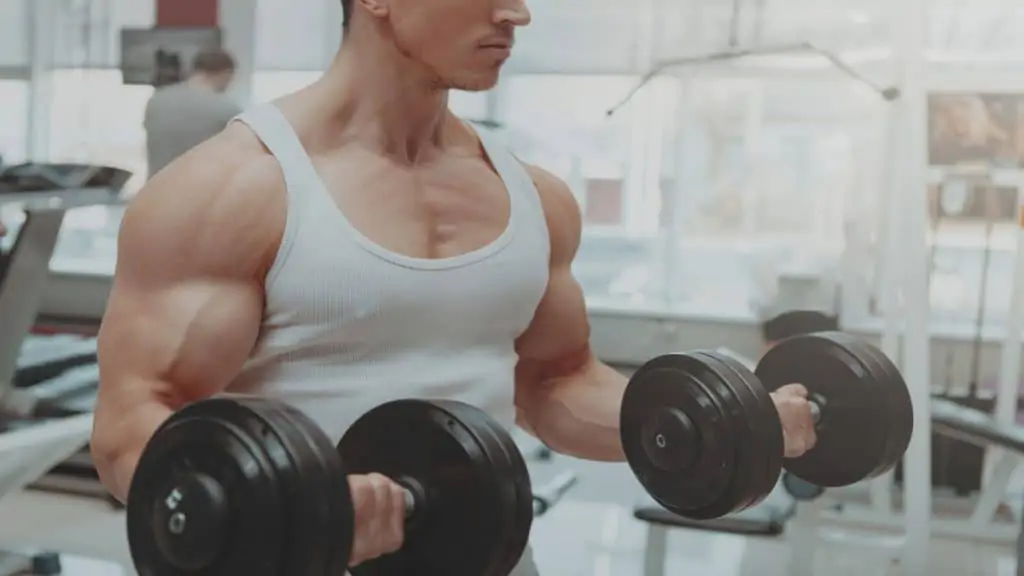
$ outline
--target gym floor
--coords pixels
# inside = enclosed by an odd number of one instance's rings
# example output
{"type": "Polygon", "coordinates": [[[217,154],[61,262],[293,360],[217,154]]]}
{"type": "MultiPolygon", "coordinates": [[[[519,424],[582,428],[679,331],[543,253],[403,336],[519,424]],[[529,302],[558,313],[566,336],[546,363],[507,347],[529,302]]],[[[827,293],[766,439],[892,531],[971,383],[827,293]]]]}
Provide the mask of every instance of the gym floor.
{"type": "MultiPolygon", "coordinates": [[[[536,465],[533,474],[540,481],[568,468],[580,473],[581,481],[571,494],[547,515],[537,521],[531,538],[543,576],[641,576],[645,526],[632,518],[631,509],[643,493],[624,466],[576,461],[557,457],[550,463],[536,465]]],[[[33,492],[17,493],[0,500],[0,543],[5,545],[40,547],[118,562],[131,566],[125,535],[123,514],[113,511],[101,501],[33,492]]],[[[695,531],[676,530],[670,542],[667,575],[747,576],[788,576],[786,568],[792,543],[784,536],[776,539],[757,539],[695,531]]],[[[1012,551],[946,540],[936,541],[932,548],[933,567],[931,573],[937,576],[1014,576],[1015,564],[1012,551]]],[[[898,565],[883,573],[875,561],[862,552],[837,545],[819,545],[815,573],[831,576],[900,575],[898,565]]],[[[108,576],[101,572],[84,571],[67,576],[108,576]]]]}

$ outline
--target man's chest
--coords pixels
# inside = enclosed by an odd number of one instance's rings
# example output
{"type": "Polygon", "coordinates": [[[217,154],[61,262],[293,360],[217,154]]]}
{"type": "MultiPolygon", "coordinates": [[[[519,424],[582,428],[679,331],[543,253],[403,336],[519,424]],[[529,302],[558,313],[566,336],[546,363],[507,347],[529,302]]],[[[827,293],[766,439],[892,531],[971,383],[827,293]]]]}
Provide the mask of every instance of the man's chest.
{"type": "Polygon", "coordinates": [[[341,157],[313,159],[316,167],[333,202],[352,226],[373,242],[388,250],[410,257],[436,259],[453,257],[480,249],[496,241],[508,227],[511,214],[510,195],[502,179],[483,158],[455,157],[417,166],[400,166],[378,157],[350,155],[341,157]]]}

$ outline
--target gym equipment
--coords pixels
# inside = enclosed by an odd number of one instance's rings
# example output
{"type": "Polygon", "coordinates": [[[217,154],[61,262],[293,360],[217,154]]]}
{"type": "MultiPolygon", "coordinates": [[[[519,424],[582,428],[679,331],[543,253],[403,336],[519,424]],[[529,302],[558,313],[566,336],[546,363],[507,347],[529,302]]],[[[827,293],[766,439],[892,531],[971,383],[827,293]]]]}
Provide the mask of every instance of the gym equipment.
{"type": "Polygon", "coordinates": [[[631,101],[640,90],[656,77],[662,74],[669,68],[684,67],[735,60],[758,56],[801,54],[819,55],[849,79],[866,87],[886,102],[896,101],[902,94],[897,86],[883,86],[870,79],[855,69],[834,52],[820,47],[811,42],[797,42],[797,43],[751,48],[732,47],[722,51],[664,60],[655,64],[622,99],[606,112],[606,116],[611,116],[631,101]]]}
{"type": "Polygon", "coordinates": [[[627,460],[642,485],[658,503],[677,515],[700,520],[717,518],[755,505],[774,489],[782,469],[784,448],[781,421],[769,393],[789,383],[801,383],[809,390],[819,443],[802,457],[785,461],[785,468],[803,480],[822,487],[844,486],[882,474],[894,467],[908,447],[914,422],[908,391],[899,371],[878,349],[840,333],[821,333],[790,338],[771,348],[752,373],[742,362],[722,353],[699,351],[658,357],[645,364],[631,378],[624,397],[620,421],[622,441],[627,460]]]}
{"type": "Polygon", "coordinates": [[[459,402],[402,400],[381,405],[356,420],[336,447],[308,417],[294,408],[267,399],[219,397],[187,406],[164,423],[146,446],[133,479],[127,503],[128,537],[134,564],[140,573],[155,576],[187,573],[267,575],[294,574],[329,575],[346,573],[354,535],[354,511],[346,476],[376,472],[387,476],[406,488],[406,537],[402,550],[350,569],[352,575],[399,575],[504,576],[512,570],[525,549],[534,516],[543,513],[576,482],[575,475],[560,476],[552,486],[533,497],[527,465],[508,432],[482,411],[459,402]]]}
{"type": "Polygon", "coordinates": [[[50,335],[46,336],[28,336],[23,344],[16,363],[16,372],[14,376],[14,386],[20,388],[27,388],[58,376],[66,370],[87,364],[95,364],[97,360],[97,342],[95,338],[87,338],[71,335],[50,335]]]}
{"type": "Polygon", "coordinates": [[[0,413],[16,392],[12,387],[22,345],[37,318],[46,283],[50,278],[49,264],[55,248],[65,212],[73,208],[98,205],[113,205],[121,202],[120,193],[131,176],[129,171],[103,166],[60,164],[25,164],[6,167],[0,174],[0,206],[19,206],[27,216],[17,234],[13,247],[0,263],[0,341],[0,413]]]}
{"type": "MultiPolygon", "coordinates": [[[[33,483],[48,470],[80,450],[87,443],[92,426],[91,413],[57,419],[25,418],[26,408],[39,403],[31,387],[19,388],[14,385],[20,364],[23,344],[37,320],[46,284],[51,278],[49,266],[66,211],[78,207],[116,204],[120,202],[120,193],[131,176],[130,172],[111,167],[62,164],[25,164],[0,168],[0,206],[17,208],[25,213],[25,220],[5,241],[13,237],[14,243],[7,252],[0,254],[0,396],[0,497],[33,483]]],[[[0,550],[0,575],[11,565],[18,575],[31,568],[31,558],[15,551],[0,550]]],[[[55,398],[66,392],[49,389],[47,399],[55,398]]],[[[70,573],[75,568],[64,565],[70,573]]]]}
{"type": "Polygon", "coordinates": [[[815,500],[821,497],[825,491],[824,487],[808,482],[788,471],[784,471],[781,477],[781,483],[786,492],[798,502],[815,500]]]}

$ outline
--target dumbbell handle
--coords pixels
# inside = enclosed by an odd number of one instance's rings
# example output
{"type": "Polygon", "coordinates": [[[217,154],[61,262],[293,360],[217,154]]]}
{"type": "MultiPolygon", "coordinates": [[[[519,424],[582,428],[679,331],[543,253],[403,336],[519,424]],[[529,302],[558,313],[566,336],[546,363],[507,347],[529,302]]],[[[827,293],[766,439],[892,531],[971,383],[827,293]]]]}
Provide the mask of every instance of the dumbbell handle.
{"type": "Polygon", "coordinates": [[[421,502],[426,496],[425,490],[419,482],[411,478],[400,478],[395,481],[403,488],[404,494],[404,511],[405,519],[408,520],[414,515],[417,509],[417,502],[421,502]]]}
{"type": "MultiPolygon", "coordinates": [[[[568,491],[578,483],[578,475],[573,472],[564,472],[534,492],[532,497],[533,501],[532,505],[534,516],[542,515],[552,508],[568,491]]],[[[417,492],[426,495],[420,484],[412,479],[404,478],[396,481],[404,489],[404,500],[405,516],[407,520],[415,514],[418,500],[417,492]]]]}
{"type": "Polygon", "coordinates": [[[537,490],[533,494],[533,511],[535,517],[541,516],[551,509],[567,493],[577,484],[579,479],[576,473],[569,471],[561,474],[537,490]]]}
{"type": "Polygon", "coordinates": [[[817,401],[813,400],[809,400],[808,404],[810,409],[813,423],[817,426],[821,422],[822,416],[822,409],[821,404],[817,401]]]}

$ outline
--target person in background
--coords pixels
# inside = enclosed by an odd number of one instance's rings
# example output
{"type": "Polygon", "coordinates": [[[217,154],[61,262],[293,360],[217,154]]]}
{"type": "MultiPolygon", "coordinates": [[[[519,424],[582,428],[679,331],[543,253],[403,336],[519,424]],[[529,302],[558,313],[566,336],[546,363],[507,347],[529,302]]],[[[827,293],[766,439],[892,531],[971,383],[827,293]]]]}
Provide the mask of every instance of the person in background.
{"type": "Polygon", "coordinates": [[[147,136],[147,152],[150,177],[192,148],[221,132],[230,121],[241,112],[241,107],[225,95],[235,76],[236,66],[235,60],[228,52],[221,49],[212,49],[199,52],[193,60],[190,76],[182,82],[158,88],[148,103],[145,112],[144,126],[147,136]]]}
{"type": "Polygon", "coordinates": [[[781,313],[762,322],[762,339],[764,347],[762,354],[766,352],[779,342],[791,337],[819,332],[839,331],[839,318],[819,311],[807,310],[794,310],[781,313]]]}

